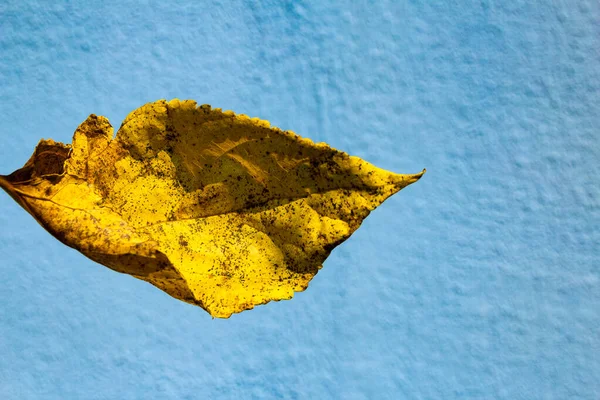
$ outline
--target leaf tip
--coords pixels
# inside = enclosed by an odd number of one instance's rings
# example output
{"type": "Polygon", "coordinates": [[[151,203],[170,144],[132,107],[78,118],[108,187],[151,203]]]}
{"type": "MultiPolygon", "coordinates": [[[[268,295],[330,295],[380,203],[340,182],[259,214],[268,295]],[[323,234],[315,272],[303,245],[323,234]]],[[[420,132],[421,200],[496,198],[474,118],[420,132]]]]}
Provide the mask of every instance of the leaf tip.
{"type": "Polygon", "coordinates": [[[413,183],[419,180],[426,172],[426,168],[425,168],[420,172],[418,173],[411,176],[410,175],[409,182],[409,183],[413,183]]]}
{"type": "Polygon", "coordinates": [[[426,169],[424,168],[421,172],[414,174],[404,175],[402,180],[403,182],[402,183],[403,187],[407,186],[416,182],[421,179],[424,174],[426,173],[426,169]]]}
{"type": "Polygon", "coordinates": [[[0,188],[2,188],[6,190],[5,188],[8,186],[8,176],[0,174],[0,188]]]}
{"type": "Polygon", "coordinates": [[[387,182],[388,186],[390,184],[395,188],[394,193],[401,190],[406,187],[416,182],[421,179],[421,177],[425,174],[426,170],[425,168],[421,172],[414,174],[402,174],[392,173],[389,177],[387,182]]]}

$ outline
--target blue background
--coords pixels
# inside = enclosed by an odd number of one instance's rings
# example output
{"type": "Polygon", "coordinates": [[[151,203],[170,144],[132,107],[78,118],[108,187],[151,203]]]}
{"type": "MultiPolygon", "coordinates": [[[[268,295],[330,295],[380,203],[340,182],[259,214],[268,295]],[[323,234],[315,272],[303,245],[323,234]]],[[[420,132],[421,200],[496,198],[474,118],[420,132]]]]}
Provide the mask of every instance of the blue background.
{"type": "Polygon", "coordinates": [[[23,165],[41,137],[70,143],[73,131],[91,113],[107,116],[116,128],[129,112],[147,102],[165,98],[188,98],[272,121],[274,125],[329,144],[389,170],[410,174],[427,167],[425,178],[386,201],[349,240],[334,251],[308,289],[290,301],[268,304],[225,320],[214,320],[202,310],[175,300],[146,283],[101,267],[51,237],[5,193],[0,194],[0,398],[7,399],[200,399],[204,398],[379,399],[600,399],[600,4],[596,1],[259,1],[191,2],[4,1],[0,5],[0,173],[7,174],[23,165]]]}

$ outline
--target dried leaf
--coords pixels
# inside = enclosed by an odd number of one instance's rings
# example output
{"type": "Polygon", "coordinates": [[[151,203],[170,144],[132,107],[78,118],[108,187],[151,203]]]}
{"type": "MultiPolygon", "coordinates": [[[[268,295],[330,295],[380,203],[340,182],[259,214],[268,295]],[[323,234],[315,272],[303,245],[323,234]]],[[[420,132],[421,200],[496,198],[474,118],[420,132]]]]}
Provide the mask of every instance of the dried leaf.
{"type": "Polygon", "coordinates": [[[296,291],[304,291],[332,250],[352,234],[368,214],[390,196],[420,178],[424,171],[414,175],[400,175],[380,169],[358,158],[270,126],[269,122],[176,99],[169,102],[163,100],[147,104],[128,115],[113,140],[113,127],[105,117],[91,115],[76,129],[72,146],[42,139],[24,167],[7,176],[0,177],[0,185],[47,230],[63,243],[78,250],[91,259],[112,269],[149,282],[175,298],[200,306],[213,316],[223,318],[272,300],[290,299],[296,291]]]}

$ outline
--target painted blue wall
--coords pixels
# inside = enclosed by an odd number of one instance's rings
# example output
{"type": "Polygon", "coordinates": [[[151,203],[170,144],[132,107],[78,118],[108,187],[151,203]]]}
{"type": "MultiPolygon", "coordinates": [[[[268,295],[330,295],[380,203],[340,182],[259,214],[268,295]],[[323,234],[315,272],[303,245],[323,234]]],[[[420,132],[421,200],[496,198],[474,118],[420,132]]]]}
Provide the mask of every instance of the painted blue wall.
{"type": "Polygon", "coordinates": [[[0,399],[276,399],[599,399],[600,391],[600,3],[590,0],[568,1],[271,1],[175,2],[41,1],[1,0],[0,5],[0,173],[10,173],[26,161],[40,137],[70,142],[74,129],[91,113],[107,116],[117,128],[127,113],[147,102],[163,98],[186,98],[270,120],[274,125],[329,144],[389,170],[406,173],[429,169],[424,179],[385,202],[349,240],[335,250],[309,288],[291,301],[268,304],[225,320],[214,320],[200,309],[175,300],[146,283],[102,267],[56,241],[4,193],[0,194],[0,399]]]}

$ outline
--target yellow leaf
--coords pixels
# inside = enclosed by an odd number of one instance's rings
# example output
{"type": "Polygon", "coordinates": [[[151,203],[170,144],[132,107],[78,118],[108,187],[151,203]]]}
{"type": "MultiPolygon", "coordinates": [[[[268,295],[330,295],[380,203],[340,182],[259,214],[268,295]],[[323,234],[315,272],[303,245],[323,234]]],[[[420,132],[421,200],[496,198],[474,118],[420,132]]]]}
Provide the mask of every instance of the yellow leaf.
{"type": "Polygon", "coordinates": [[[200,306],[213,316],[223,318],[272,300],[290,299],[296,291],[304,291],[332,250],[356,230],[367,215],[387,198],[420,178],[425,171],[414,175],[394,174],[321,143],[316,144],[291,132],[272,127],[268,122],[189,101],[176,100],[148,103],[127,116],[114,139],[112,126],[105,117],[91,115],[76,129],[72,146],[42,139],[24,167],[7,176],[0,176],[0,185],[47,230],[63,243],[78,250],[91,259],[112,269],[149,282],[175,298],[200,306]]]}

